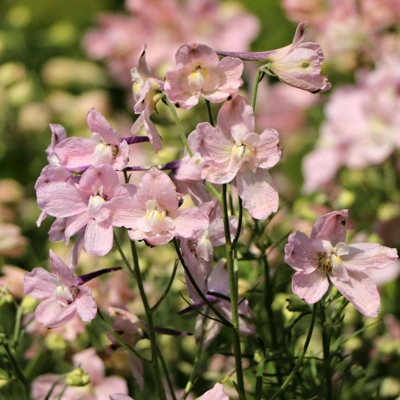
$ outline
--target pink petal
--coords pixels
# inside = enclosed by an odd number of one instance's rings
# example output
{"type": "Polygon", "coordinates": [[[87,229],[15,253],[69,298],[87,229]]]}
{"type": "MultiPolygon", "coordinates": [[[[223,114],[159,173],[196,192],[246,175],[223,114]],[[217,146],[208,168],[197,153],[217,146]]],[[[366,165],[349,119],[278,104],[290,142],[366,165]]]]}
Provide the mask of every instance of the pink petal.
{"type": "Polygon", "coordinates": [[[390,248],[374,243],[357,243],[349,246],[349,254],[341,257],[346,269],[353,271],[363,271],[367,269],[382,269],[387,267],[397,260],[398,256],[396,249],[390,248]]]}
{"type": "Polygon", "coordinates": [[[331,275],[330,276],[331,281],[343,296],[352,303],[357,310],[367,317],[377,317],[380,306],[380,297],[376,285],[365,273],[348,270],[349,281],[343,281],[331,275]]]}
{"type": "Polygon", "coordinates": [[[35,319],[46,327],[49,328],[54,328],[59,327],[64,325],[73,318],[76,313],[75,303],[72,303],[65,307],[60,305],[55,297],[51,297],[41,302],[37,307],[35,311],[35,319]]]}
{"type": "Polygon", "coordinates": [[[307,235],[302,232],[297,231],[291,234],[288,239],[288,242],[285,246],[285,262],[297,271],[307,274],[311,273],[318,268],[318,254],[315,250],[310,239],[307,235]]]}
{"type": "Polygon", "coordinates": [[[51,267],[53,271],[59,278],[61,283],[65,286],[70,286],[77,285],[77,279],[73,274],[71,269],[63,262],[59,256],[55,254],[51,249],[50,251],[50,267],[51,267]]]}
{"type": "Polygon", "coordinates": [[[264,130],[260,136],[260,141],[257,147],[257,157],[259,161],[259,168],[270,168],[277,164],[281,160],[282,156],[282,151],[278,148],[279,140],[279,135],[277,131],[273,129],[264,130]]]}
{"type": "Polygon", "coordinates": [[[96,255],[100,257],[105,255],[112,249],[113,243],[113,228],[108,221],[103,221],[99,222],[92,220],[87,223],[84,240],[84,246],[86,251],[90,254],[96,255]]]}
{"type": "Polygon", "coordinates": [[[220,81],[219,90],[226,92],[231,95],[235,94],[239,88],[243,83],[241,76],[243,72],[243,63],[240,59],[231,57],[224,57],[219,63],[218,67],[216,71],[219,75],[220,81]]]}
{"type": "Polygon", "coordinates": [[[275,185],[267,170],[257,168],[255,173],[248,171],[243,172],[239,170],[236,177],[237,186],[239,195],[243,201],[243,207],[245,207],[253,218],[263,220],[267,218],[271,213],[277,211],[279,203],[279,196],[275,185]]]}
{"type": "Polygon", "coordinates": [[[170,215],[173,220],[174,224],[174,229],[170,232],[175,235],[187,238],[193,237],[195,232],[197,231],[206,229],[208,227],[209,223],[208,217],[199,209],[195,207],[189,208],[177,211],[174,215],[170,215]]]}
{"type": "Polygon", "coordinates": [[[334,211],[324,215],[317,220],[313,227],[312,232],[310,238],[312,240],[327,240],[331,242],[332,246],[336,246],[336,244],[340,242],[344,242],[346,237],[346,222],[348,215],[348,210],[342,210],[340,211],[334,211]]]}
{"type": "Polygon", "coordinates": [[[89,196],[94,194],[93,192],[93,188],[98,189],[102,187],[103,188],[102,197],[107,196],[109,200],[114,194],[115,187],[119,185],[118,173],[114,170],[112,166],[108,165],[100,165],[88,168],[83,174],[79,182],[79,188],[89,196]]]}
{"type": "Polygon", "coordinates": [[[203,44],[192,43],[188,43],[181,46],[177,51],[175,55],[176,63],[187,64],[200,60],[207,66],[211,66],[219,64],[219,57],[212,48],[203,44]]]}
{"type": "Polygon", "coordinates": [[[79,137],[72,137],[64,140],[57,145],[54,150],[55,153],[59,159],[59,163],[63,166],[70,169],[75,169],[84,166],[90,166],[92,163],[93,155],[95,148],[95,143],[90,139],[83,138],[79,137]]]}
{"type": "Polygon", "coordinates": [[[292,287],[293,293],[309,304],[313,304],[319,301],[327,291],[329,286],[329,282],[325,273],[318,270],[316,270],[310,274],[306,274],[300,271],[296,272],[292,280],[292,287]]]}
{"type": "Polygon", "coordinates": [[[214,389],[209,390],[202,395],[199,399],[200,400],[229,400],[229,398],[227,394],[224,390],[222,384],[218,383],[216,383],[213,388],[214,389]]]}
{"type": "Polygon", "coordinates": [[[87,322],[93,320],[96,315],[97,311],[97,306],[92,296],[91,290],[85,286],[79,286],[80,291],[73,302],[76,304],[76,310],[79,315],[83,321],[87,322]]]}
{"type": "Polygon", "coordinates": [[[116,130],[112,128],[104,116],[100,113],[94,109],[91,109],[87,115],[87,123],[92,133],[98,133],[101,137],[107,144],[118,145],[120,144],[120,139],[118,134],[116,130]]]}
{"type": "Polygon", "coordinates": [[[35,268],[34,270],[24,275],[24,293],[33,297],[40,300],[53,296],[55,288],[58,284],[58,280],[56,276],[47,271],[42,268],[35,268]]]}

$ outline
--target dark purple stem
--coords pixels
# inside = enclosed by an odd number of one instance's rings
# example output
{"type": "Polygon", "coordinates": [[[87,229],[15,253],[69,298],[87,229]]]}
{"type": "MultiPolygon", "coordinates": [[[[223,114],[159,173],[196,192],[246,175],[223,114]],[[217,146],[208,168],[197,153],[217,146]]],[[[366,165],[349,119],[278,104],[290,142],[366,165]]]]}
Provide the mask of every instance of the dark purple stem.
{"type": "Polygon", "coordinates": [[[149,142],[150,140],[148,136],[133,136],[131,137],[121,138],[121,141],[125,140],[128,144],[128,145],[133,144],[145,142],[149,142]]]}

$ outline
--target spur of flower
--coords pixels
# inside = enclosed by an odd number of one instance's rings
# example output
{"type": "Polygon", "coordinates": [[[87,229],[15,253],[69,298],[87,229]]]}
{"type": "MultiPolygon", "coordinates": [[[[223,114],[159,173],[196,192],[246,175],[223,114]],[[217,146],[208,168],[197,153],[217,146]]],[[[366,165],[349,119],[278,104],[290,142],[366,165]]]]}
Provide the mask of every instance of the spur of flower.
{"type": "Polygon", "coordinates": [[[108,268],[84,275],[80,276],[75,276],[72,271],[54,252],[50,250],[50,266],[53,272],[51,273],[42,268],[36,268],[24,276],[24,293],[42,301],[35,310],[35,316],[36,320],[48,328],[56,328],[64,325],[69,321],[77,314],[80,316],[83,321],[91,321],[96,315],[97,311],[97,307],[89,288],[81,285],[102,274],[122,269],[120,267],[108,268]]]}
{"type": "Polygon", "coordinates": [[[327,77],[321,75],[321,67],[324,57],[321,46],[316,43],[310,42],[304,42],[306,22],[301,22],[297,27],[292,44],[278,49],[262,52],[237,52],[217,51],[218,55],[236,57],[243,60],[258,61],[262,61],[266,63],[259,69],[264,72],[279,79],[287,84],[313,93],[328,91],[331,87],[327,77]]]}
{"type": "Polygon", "coordinates": [[[357,310],[367,317],[377,317],[380,305],[380,298],[376,285],[368,275],[368,270],[385,268],[394,262],[398,257],[397,250],[374,243],[358,243],[347,246],[344,242],[346,235],[346,222],[348,215],[348,210],[342,210],[329,213],[319,218],[316,222],[309,237],[302,232],[297,231],[289,236],[288,242],[285,247],[285,262],[296,271],[292,281],[292,289],[294,293],[309,304],[313,304],[319,301],[327,291],[331,282],[345,298],[351,302],[357,310]]]}

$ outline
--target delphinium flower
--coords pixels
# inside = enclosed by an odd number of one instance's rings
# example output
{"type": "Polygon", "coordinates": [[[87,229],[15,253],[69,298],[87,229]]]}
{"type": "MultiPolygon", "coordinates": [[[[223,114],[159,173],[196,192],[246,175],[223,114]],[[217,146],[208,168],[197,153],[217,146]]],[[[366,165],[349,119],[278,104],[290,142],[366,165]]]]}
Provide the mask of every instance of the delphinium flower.
{"type": "Polygon", "coordinates": [[[140,114],[131,129],[131,134],[136,135],[143,125],[156,152],[161,149],[161,138],[154,124],[150,119],[150,115],[156,108],[157,102],[162,98],[164,85],[163,82],[153,76],[147,65],[146,58],[146,46],[144,45],[139,59],[138,66],[131,70],[131,75],[133,83],[132,91],[135,103],[134,108],[135,113],[140,114]]]}
{"type": "Polygon", "coordinates": [[[132,240],[143,240],[147,243],[155,246],[167,243],[177,236],[185,238],[189,238],[193,236],[196,231],[207,228],[208,224],[208,218],[199,208],[195,207],[180,209],[180,200],[176,191],[173,183],[166,173],[153,167],[150,171],[143,175],[137,191],[132,201],[124,203],[125,218],[123,221],[125,227],[131,229],[127,232],[132,240]]]}
{"type": "Polygon", "coordinates": [[[357,310],[367,317],[377,317],[380,305],[380,299],[376,284],[367,276],[369,269],[380,269],[385,268],[394,262],[398,257],[396,249],[385,247],[375,243],[356,243],[348,246],[344,242],[346,235],[346,222],[348,215],[348,210],[342,210],[329,213],[319,218],[316,222],[309,237],[305,234],[298,231],[290,235],[285,248],[285,262],[296,271],[292,281],[292,289],[295,294],[309,304],[313,304],[319,301],[327,291],[331,282],[345,298],[351,302],[357,310]]]}
{"type": "Polygon", "coordinates": [[[217,51],[218,55],[236,57],[243,60],[258,61],[263,61],[265,64],[262,69],[264,72],[277,77],[282,81],[292,86],[315,93],[329,90],[331,86],[326,76],[321,75],[321,67],[324,57],[321,46],[316,43],[308,42],[304,42],[306,22],[301,22],[297,27],[292,44],[279,49],[262,52],[239,52],[217,51]]]}
{"type": "Polygon", "coordinates": [[[254,122],[253,109],[242,96],[236,95],[222,106],[217,117],[217,126],[215,127],[206,122],[198,124],[196,130],[190,135],[191,143],[199,143],[196,149],[206,161],[202,170],[201,177],[212,183],[221,184],[230,182],[236,178],[238,193],[243,201],[243,205],[249,212],[251,216],[257,219],[265,219],[273,212],[277,211],[279,198],[277,190],[268,171],[272,167],[281,160],[281,151],[278,147],[279,139],[278,133],[272,129],[266,129],[260,135],[254,132],[254,122]]]}
{"type": "Polygon", "coordinates": [[[222,384],[218,383],[216,383],[213,388],[206,392],[201,396],[200,396],[198,400],[229,400],[229,398],[227,394],[224,390],[222,384]]]}
{"type": "Polygon", "coordinates": [[[52,216],[59,218],[66,218],[65,225],[65,238],[67,242],[71,236],[84,229],[84,248],[88,253],[103,256],[111,250],[113,243],[113,226],[122,226],[125,213],[124,208],[111,200],[125,199],[129,202],[136,190],[135,185],[125,185],[119,184],[119,179],[116,171],[109,165],[102,165],[95,167],[89,167],[82,175],[78,185],[73,185],[66,182],[54,182],[42,187],[37,190],[37,198],[39,208],[52,216]]]}
{"type": "Polygon", "coordinates": [[[34,400],[43,400],[47,395],[53,386],[54,386],[51,396],[48,400],[56,400],[60,398],[64,400],[75,400],[79,399],[92,400],[105,400],[113,393],[118,392],[126,396],[128,389],[125,379],[118,376],[105,376],[105,366],[103,361],[97,354],[93,347],[73,355],[73,363],[76,367],[81,369],[87,377],[84,382],[79,382],[79,375],[76,383],[68,381],[68,377],[60,380],[60,375],[52,374],[47,374],[40,376],[33,381],[31,395],[34,400]],[[64,386],[67,381],[68,385],[64,392],[64,386]]]}
{"type": "Polygon", "coordinates": [[[200,96],[210,101],[219,103],[224,101],[230,96],[236,93],[243,82],[241,78],[243,70],[243,64],[240,60],[230,57],[226,57],[220,61],[218,56],[212,48],[203,44],[193,43],[181,45],[176,54],[176,65],[170,68],[166,73],[166,80],[164,88],[171,102],[180,107],[185,109],[189,109],[196,105],[200,96]]]}
{"type": "Polygon", "coordinates": [[[106,269],[80,276],[74,276],[72,271],[54,252],[50,250],[50,266],[53,272],[51,273],[42,268],[36,268],[31,272],[27,273],[24,278],[24,293],[42,301],[35,310],[35,319],[46,327],[51,328],[62,326],[72,319],[77,313],[83,321],[91,321],[95,316],[97,311],[97,307],[89,288],[82,285],[91,279],[105,273],[120,269],[119,267],[106,269]]]}
{"type": "Polygon", "coordinates": [[[61,142],[53,149],[59,160],[59,164],[72,171],[95,165],[107,164],[112,165],[115,170],[121,170],[127,165],[129,158],[129,147],[127,140],[120,138],[116,130],[112,128],[103,115],[92,108],[87,115],[87,122],[92,134],[92,139],[77,137],[67,138],[61,142]]]}

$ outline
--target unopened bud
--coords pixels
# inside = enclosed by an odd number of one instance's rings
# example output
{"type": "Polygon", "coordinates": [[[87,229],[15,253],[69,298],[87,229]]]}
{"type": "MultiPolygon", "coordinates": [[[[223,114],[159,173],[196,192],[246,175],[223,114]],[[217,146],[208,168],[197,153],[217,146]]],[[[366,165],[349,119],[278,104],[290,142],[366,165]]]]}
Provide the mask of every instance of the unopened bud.
{"type": "Polygon", "coordinates": [[[90,380],[90,375],[85,371],[82,368],[78,367],[71,371],[67,376],[65,380],[65,383],[70,386],[75,386],[79,387],[84,386],[90,383],[91,379],[90,380]]]}
{"type": "Polygon", "coordinates": [[[38,303],[38,301],[32,297],[30,296],[25,296],[22,301],[20,305],[23,316],[24,315],[34,312],[35,309],[38,303]]]}
{"type": "Polygon", "coordinates": [[[310,306],[306,303],[296,296],[291,296],[286,299],[288,303],[287,307],[287,310],[294,312],[305,312],[310,311],[310,306]]]}
{"type": "Polygon", "coordinates": [[[350,371],[352,378],[357,380],[358,379],[364,378],[366,375],[364,370],[363,367],[358,364],[355,364],[351,366],[350,371]]]}
{"type": "Polygon", "coordinates": [[[10,379],[6,371],[1,369],[0,370],[0,389],[4,388],[5,387],[10,383],[10,379]]]}
{"type": "Polygon", "coordinates": [[[5,287],[0,285],[0,308],[7,304],[8,304],[12,303],[13,299],[13,297],[11,293],[8,288],[5,287]]]}

